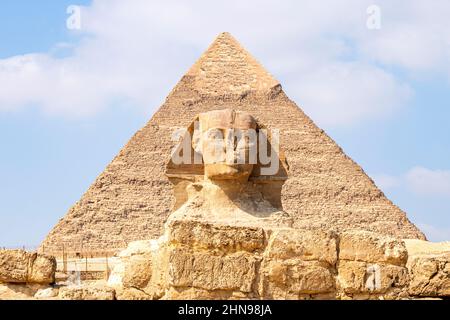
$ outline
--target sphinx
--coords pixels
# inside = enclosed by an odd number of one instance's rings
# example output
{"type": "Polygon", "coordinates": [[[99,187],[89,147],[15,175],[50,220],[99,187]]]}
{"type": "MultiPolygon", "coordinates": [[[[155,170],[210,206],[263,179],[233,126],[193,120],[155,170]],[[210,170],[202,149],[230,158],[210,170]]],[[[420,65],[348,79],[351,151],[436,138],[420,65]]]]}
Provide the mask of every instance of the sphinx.
{"type": "MultiPolygon", "coordinates": [[[[184,171],[180,174],[174,174],[176,166],[172,163],[168,165],[168,175],[175,186],[175,195],[177,199],[174,212],[169,216],[168,223],[174,220],[195,220],[201,222],[239,226],[259,226],[267,228],[280,228],[292,226],[292,219],[281,207],[281,199],[274,199],[279,196],[283,179],[271,176],[260,177],[257,172],[261,171],[258,164],[259,147],[266,144],[259,143],[255,140],[265,136],[256,134],[259,128],[254,117],[247,113],[230,109],[225,109],[202,113],[194,120],[195,124],[187,134],[189,139],[184,141],[190,141],[195,154],[193,158],[201,156],[201,164],[193,162],[189,171],[189,164],[183,164],[184,171]]],[[[272,158],[280,162],[278,154],[272,150],[272,158]]]]}

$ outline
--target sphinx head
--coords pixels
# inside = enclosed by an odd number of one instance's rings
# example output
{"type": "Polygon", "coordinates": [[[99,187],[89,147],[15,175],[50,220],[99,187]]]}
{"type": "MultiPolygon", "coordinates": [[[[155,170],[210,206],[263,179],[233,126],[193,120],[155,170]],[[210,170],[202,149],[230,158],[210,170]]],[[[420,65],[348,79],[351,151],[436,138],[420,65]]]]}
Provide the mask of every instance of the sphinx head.
{"type": "Polygon", "coordinates": [[[194,130],[193,147],[196,152],[202,155],[204,164],[205,178],[212,180],[224,180],[233,179],[243,181],[247,180],[252,172],[253,166],[256,162],[256,120],[248,113],[227,109],[201,113],[199,117],[198,127],[194,130]]]}

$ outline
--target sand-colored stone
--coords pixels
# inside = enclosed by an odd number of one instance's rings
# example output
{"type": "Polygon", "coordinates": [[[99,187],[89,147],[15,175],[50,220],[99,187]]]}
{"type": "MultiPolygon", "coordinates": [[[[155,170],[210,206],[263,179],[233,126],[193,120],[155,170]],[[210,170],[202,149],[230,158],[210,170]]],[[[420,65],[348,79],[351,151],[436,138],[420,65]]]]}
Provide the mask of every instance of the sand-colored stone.
{"type": "Polygon", "coordinates": [[[33,253],[30,258],[30,267],[27,282],[31,283],[50,284],[55,282],[56,263],[56,259],[50,256],[33,253]]]}
{"type": "Polygon", "coordinates": [[[272,232],[265,254],[266,258],[284,260],[293,258],[296,259],[300,259],[303,261],[317,261],[326,263],[333,267],[337,261],[338,235],[332,232],[326,232],[321,230],[309,231],[290,229],[280,229],[272,232]]]}
{"type": "Polygon", "coordinates": [[[405,266],[408,258],[408,253],[405,245],[403,241],[395,238],[389,237],[374,233],[365,231],[352,231],[350,232],[345,232],[340,235],[339,254],[339,259],[342,260],[359,261],[376,263],[381,262],[401,266],[405,266]]]}
{"type": "Polygon", "coordinates": [[[256,299],[251,293],[245,293],[238,291],[231,291],[217,290],[211,291],[203,289],[192,287],[170,287],[162,299],[165,300],[240,300],[245,299],[243,300],[256,299]]]}
{"type": "Polygon", "coordinates": [[[26,283],[49,284],[55,282],[56,262],[55,257],[34,253],[30,253],[23,250],[0,250],[0,282],[7,283],[26,283]]]}
{"type": "Polygon", "coordinates": [[[13,283],[0,283],[0,300],[33,300],[36,293],[49,287],[47,285],[37,284],[13,283]]]}
{"type": "Polygon", "coordinates": [[[164,267],[168,266],[167,262],[168,258],[165,249],[165,244],[162,243],[162,239],[147,241],[138,241],[130,243],[127,249],[123,250],[118,256],[119,260],[114,267],[108,279],[107,285],[115,289],[117,299],[124,300],[146,300],[159,299],[162,295],[167,282],[165,274],[169,271],[164,267]]]}
{"type": "Polygon", "coordinates": [[[48,287],[48,288],[38,290],[34,295],[34,298],[41,300],[47,300],[58,297],[59,292],[59,288],[48,287]]]}
{"type": "Polygon", "coordinates": [[[125,250],[127,257],[134,250],[139,253],[130,256],[143,263],[137,268],[128,268],[131,279],[136,272],[139,280],[151,273],[151,279],[145,287],[140,288],[122,284],[122,290],[116,290],[118,299],[140,300],[145,299],[178,299],[185,300],[208,299],[296,299],[396,299],[441,298],[448,296],[449,263],[450,258],[447,254],[410,256],[406,265],[405,245],[401,240],[370,232],[350,231],[340,234],[320,230],[308,231],[287,228],[275,229],[266,229],[258,227],[228,226],[208,222],[184,220],[171,220],[166,226],[166,233],[151,247],[156,248],[149,262],[148,251],[142,248],[147,241],[129,245],[134,249],[125,250]],[[350,247],[351,241],[357,241],[360,245],[350,247]]]}
{"type": "Polygon", "coordinates": [[[331,270],[326,266],[316,261],[304,261],[300,259],[290,259],[286,260],[270,260],[263,263],[261,273],[260,296],[264,299],[300,299],[302,295],[315,295],[327,293],[334,293],[335,289],[335,280],[331,270]]]}
{"type": "Polygon", "coordinates": [[[28,270],[30,257],[28,253],[22,250],[0,250],[0,282],[11,283],[26,283],[28,278],[28,270]]]}
{"type": "Polygon", "coordinates": [[[148,273],[151,268],[151,262],[146,267],[145,275],[134,274],[134,271],[140,270],[145,259],[143,257],[150,258],[155,246],[155,241],[148,240],[146,241],[138,241],[130,243],[126,249],[120,252],[118,256],[119,261],[115,264],[109,277],[108,285],[113,287],[117,286],[121,286],[125,283],[133,283],[135,278],[139,282],[148,277],[148,273]]]}
{"type": "Polygon", "coordinates": [[[404,242],[398,239],[371,232],[363,231],[347,231],[340,235],[339,247],[337,285],[340,298],[365,299],[376,299],[380,298],[393,299],[400,299],[408,296],[407,292],[407,288],[409,281],[409,275],[406,266],[408,255],[404,242]]]}
{"type": "Polygon", "coordinates": [[[140,255],[132,256],[129,260],[125,267],[123,279],[123,285],[126,287],[141,289],[146,287],[151,279],[152,275],[152,254],[146,254],[140,255]]]}
{"type": "Polygon", "coordinates": [[[337,260],[337,245],[338,239],[336,234],[319,230],[315,231],[309,231],[290,229],[283,229],[273,230],[263,255],[263,261],[260,270],[259,294],[262,299],[309,299],[316,296],[329,293],[333,296],[335,289],[334,271],[337,260]]]}
{"type": "Polygon", "coordinates": [[[169,284],[174,287],[193,287],[208,290],[221,290],[232,291],[251,292],[255,286],[256,274],[259,262],[253,255],[244,252],[234,253],[223,257],[213,255],[206,253],[191,253],[181,249],[177,249],[170,252],[169,284]]]}
{"type": "Polygon", "coordinates": [[[252,183],[236,181],[232,183],[205,180],[188,184],[186,188],[188,196],[186,202],[169,217],[168,221],[175,220],[192,220],[204,223],[211,223],[236,226],[276,228],[277,227],[290,227],[292,224],[292,219],[287,213],[280,209],[273,206],[267,198],[260,191],[254,187],[252,183]]]}
{"type": "Polygon", "coordinates": [[[420,255],[426,255],[439,254],[450,253],[450,241],[446,242],[432,242],[415,239],[403,239],[408,252],[408,255],[412,257],[420,255]]]}
{"type": "Polygon", "coordinates": [[[347,261],[343,260],[339,262],[337,281],[338,280],[338,287],[345,293],[358,294],[386,294],[388,293],[397,295],[397,297],[401,297],[402,291],[405,291],[409,280],[407,268],[384,263],[375,263],[377,264],[359,261],[347,261]],[[372,285],[370,278],[371,274],[369,270],[375,266],[379,271],[379,280],[377,285],[372,285]]]}
{"type": "MultiPolygon", "coordinates": [[[[408,220],[404,212],[390,202],[358,165],[349,158],[336,143],[312,122],[286,95],[279,84],[250,54],[245,51],[231,35],[223,32],[214,42],[177,85],[145,127],[138,131],[94,182],[88,190],[51,232],[41,246],[46,252],[61,251],[63,244],[72,251],[80,250],[82,244],[89,244],[91,249],[125,248],[129,242],[159,237],[163,232],[164,223],[169,215],[176,208],[175,192],[165,170],[170,159],[171,151],[177,142],[170,139],[174,130],[187,127],[198,114],[213,110],[232,109],[247,112],[268,129],[280,128],[282,150],[289,166],[288,178],[285,182],[279,197],[282,209],[292,217],[295,228],[310,229],[333,229],[337,231],[363,229],[400,238],[413,238],[424,239],[424,235],[408,220]]],[[[256,184],[262,183],[255,179],[256,184]]]]}
{"type": "Polygon", "coordinates": [[[167,227],[168,241],[172,244],[182,244],[196,250],[205,250],[223,252],[230,252],[243,251],[252,252],[264,250],[266,243],[266,233],[262,227],[247,227],[228,225],[221,225],[213,223],[201,223],[191,220],[171,220],[167,227]]]}
{"type": "Polygon", "coordinates": [[[334,271],[337,260],[337,247],[338,239],[336,234],[319,230],[313,231],[309,231],[290,229],[283,229],[273,230],[263,255],[263,261],[260,270],[260,275],[259,294],[262,299],[309,299],[319,295],[328,294],[334,295],[335,287],[334,271]]]}
{"type": "Polygon", "coordinates": [[[411,279],[409,287],[409,294],[416,297],[437,297],[441,298],[450,296],[450,243],[446,242],[442,243],[434,243],[416,240],[418,241],[405,240],[409,255],[407,266],[408,267],[411,279]]]}
{"type": "Polygon", "coordinates": [[[112,288],[105,286],[68,286],[66,287],[60,287],[59,292],[58,298],[61,300],[115,300],[115,292],[112,288]]]}

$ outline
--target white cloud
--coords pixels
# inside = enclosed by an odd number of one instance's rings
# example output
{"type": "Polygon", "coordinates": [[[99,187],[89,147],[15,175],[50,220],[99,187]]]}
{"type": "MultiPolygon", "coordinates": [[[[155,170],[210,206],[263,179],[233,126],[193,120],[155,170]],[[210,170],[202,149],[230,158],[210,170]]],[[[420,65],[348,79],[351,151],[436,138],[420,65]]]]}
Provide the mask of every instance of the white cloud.
{"type": "Polygon", "coordinates": [[[428,240],[434,242],[448,242],[450,245],[450,228],[442,228],[426,224],[419,223],[418,226],[426,235],[428,240]]]}
{"type": "Polygon", "coordinates": [[[385,174],[375,174],[371,175],[376,184],[382,189],[385,190],[399,188],[404,188],[415,195],[422,196],[450,197],[450,170],[434,170],[418,166],[417,166],[412,168],[404,174],[397,176],[385,174]]]}
{"type": "Polygon", "coordinates": [[[410,72],[437,72],[441,71],[448,72],[447,64],[450,59],[450,21],[447,16],[450,11],[450,2],[445,0],[437,0],[432,2],[420,1],[412,1],[388,2],[382,2],[382,28],[380,32],[371,33],[369,37],[361,37],[362,48],[367,55],[382,63],[401,67],[410,72]]]}
{"type": "Polygon", "coordinates": [[[401,84],[390,74],[378,68],[369,65],[358,63],[332,63],[318,67],[315,71],[302,77],[295,83],[297,90],[298,102],[309,115],[321,125],[350,124],[369,118],[373,119],[377,117],[390,115],[403,105],[406,100],[411,97],[412,91],[408,86],[401,84]]]}
{"type": "Polygon", "coordinates": [[[373,179],[379,188],[384,191],[391,191],[395,198],[399,199],[403,199],[403,205],[409,207],[408,212],[410,216],[416,221],[435,221],[433,225],[417,222],[418,227],[424,232],[430,241],[450,241],[450,229],[448,226],[448,219],[450,192],[450,170],[434,170],[418,166],[412,168],[405,173],[397,176],[395,175],[381,174],[371,175],[373,179]]]}
{"type": "Polygon", "coordinates": [[[422,195],[443,196],[450,197],[450,171],[444,170],[431,170],[426,168],[420,167],[413,167],[406,175],[406,182],[408,186],[415,194],[422,195]]]}
{"type": "Polygon", "coordinates": [[[411,96],[412,90],[395,75],[372,61],[415,69],[438,68],[448,56],[448,19],[442,12],[448,5],[442,1],[433,5],[437,15],[417,4],[420,0],[407,2],[408,11],[398,11],[387,1],[378,1],[382,11],[382,30],[369,32],[366,27],[366,9],[372,1],[347,0],[343,1],[285,1],[281,6],[271,1],[196,1],[158,2],[142,0],[94,0],[93,4],[82,11],[82,40],[72,48],[72,54],[64,58],[56,58],[53,51],[58,51],[59,45],[48,53],[26,55],[0,60],[0,110],[12,110],[38,104],[44,112],[74,116],[85,116],[99,111],[118,101],[148,110],[155,110],[182,75],[219,32],[229,31],[283,82],[288,94],[302,106],[319,124],[346,125],[388,115],[399,109],[411,96]],[[430,20],[436,27],[428,27],[430,20]]]}
{"type": "Polygon", "coordinates": [[[96,72],[90,72],[73,58],[63,59],[54,59],[49,56],[40,54],[29,54],[31,55],[18,56],[0,61],[0,108],[9,109],[24,107],[38,103],[45,112],[52,113],[68,113],[72,115],[83,115],[90,114],[105,106],[109,99],[114,99],[113,91],[121,85],[116,79],[109,79],[96,72]]]}

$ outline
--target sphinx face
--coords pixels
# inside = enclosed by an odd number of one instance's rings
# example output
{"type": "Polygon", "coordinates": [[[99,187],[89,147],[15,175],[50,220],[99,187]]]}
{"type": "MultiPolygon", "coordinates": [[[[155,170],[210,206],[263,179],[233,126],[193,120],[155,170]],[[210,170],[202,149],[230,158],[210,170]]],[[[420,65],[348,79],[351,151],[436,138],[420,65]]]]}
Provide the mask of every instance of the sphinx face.
{"type": "Polygon", "coordinates": [[[205,170],[205,176],[210,179],[215,180],[236,179],[243,180],[247,180],[253,169],[254,162],[251,160],[257,156],[252,157],[251,152],[256,153],[256,120],[249,114],[242,112],[226,109],[199,114],[199,125],[197,138],[194,138],[194,147],[196,151],[202,154],[205,170]]]}

